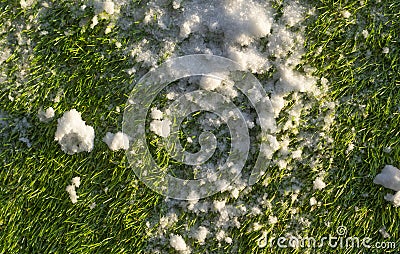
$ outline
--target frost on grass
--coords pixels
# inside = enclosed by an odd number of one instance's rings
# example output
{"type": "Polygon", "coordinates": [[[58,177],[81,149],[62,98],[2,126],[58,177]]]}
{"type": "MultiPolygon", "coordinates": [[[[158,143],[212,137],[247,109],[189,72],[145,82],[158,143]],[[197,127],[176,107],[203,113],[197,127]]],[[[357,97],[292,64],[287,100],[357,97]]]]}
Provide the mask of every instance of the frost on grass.
{"type": "Polygon", "coordinates": [[[129,148],[129,136],[124,133],[120,132],[118,132],[115,134],[108,132],[107,132],[105,138],[104,136],[103,140],[113,152],[114,151],[121,149],[126,150],[129,148]]]}
{"type": "Polygon", "coordinates": [[[93,127],[86,125],[82,119],[80,113],[74,109],[71,110],[64,113],[64,114],[58,121],[57,129],[55,135],[55,139],[60,145],[62,150],[66,153],[71,155],[76,153],[85,151],[89,152],[93,149],[94,141],[95,136],[93,127]]]}
{"type": "Polygon", "coordinates": [[[75,188],[79,188],[80,184],[80,177],[73,177],[71,181],[71,185],[68,185],[66,188],[66,190],[68,193],[72,203],[74,204],[77,203],[78,199],[78,197],[75,188]]]}
{"type": "Polygon", "coordinates": [[[396,191],[394,195],[389,193],[384,196],[385,200],[386,200],[393,203],[394,207],[399,207],[400,205],[400,170],[397,168],[391,165],[386,165],[383,169],[381,173],[380,173],[374,178],[373,182],[376,184],[382,185],[386,188],[396,191]]]}

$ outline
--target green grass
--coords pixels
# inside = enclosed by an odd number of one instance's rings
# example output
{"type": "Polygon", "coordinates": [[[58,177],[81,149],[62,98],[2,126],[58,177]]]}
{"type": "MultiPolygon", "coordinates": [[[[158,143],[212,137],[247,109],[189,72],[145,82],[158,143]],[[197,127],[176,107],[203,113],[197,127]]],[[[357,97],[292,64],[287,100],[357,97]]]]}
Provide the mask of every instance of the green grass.
{"type": "MultiPolygon", "coordinates": [[[[1,80],[0,110],[7,112],[3,120],[8,124],[0,126],[0,253],[144,253],[149,242],[149,234],[154,232],[145,226],[148,219],[153,224],[169,210],[163,197],[153,192],[140,182],[129,167],[123,151],[111,152],[101,140],[107,131],[115,132],[121,129],[122,112],[134,79],[124,71],[134,64],[129,56],[116,49],[114,37],[118,30],[106,35],[102,32],[107,23],[101,22],[93,29],[79,25],[79,20],[92,17],[88,10],[78,18],[73,15],[75,4],[64,1],[56,2],[45,18],[48,34],[42,35],[34,29],[23,29],[20,34],[31,37],[32,52],[25,54],[17,42],[18,27],[6,25],[8,20],[15,25],[27,20],[34,10],[21,10],[18,3],[0,0],[0,39],[6,40],[13,53],[0,67],[7,77],[1,80]],[[58,117],[71,108],[76,108],[89,125],[94,126],[96,134],[94,150],[90,153],[82,153],[71,156],[64,154],[53,139],[58,117]],[[65,189],[73,176],[81,176],[82,184],[77,190],[79,201],[73,206],[65,189]],[[38,109],[53,106],[57,116],[49,124],[41,123],[36,116],[38,109]],[[23,135],[16,127],[24,116],[31,125],[23,135]],[[29,148],[17,139],[26,135],[33,145],[29,148]],[[94,202],[98,205],[92,211],[88,206],[94,202]],[[57,94],[61,95],[59,103],[53,101],[57,94]],[[22,69],[29,70],[25,76],[21,76],[22,69]]],[[[273,168],[269,174],[267,188],[259,182],[248,195],[248,205],[258,202],[252,198],[266,191],[273,208],[264,210],[260,216],[243,218],[242,227],[229,230],[235,245],[211,243],[203,246],[186,238],[194,253],[202,253],[207,249],[209,253],[303,253],[305,249],[258,248],[256,242],[262,232],[247,232],[254,221],[264,224],[269,237],[283,235],[296,229],[298,220],[289,210],[294,207],[312,222],[301,234],[318,238],[335,234],[336,227],[346,225],[349,236],[372,237],[372,243],[379,241],[395,241],[398,249],[385,251],[397,254],[400,250],[400,211],[382,198],[389,191],[372,183],[374,176],[388,163],[400,168],[400,1],[390,0],[381,2],[367,1],[361,6],[358,1],[321,0],[315,3],[317,16],[309,18],[306,32],[308,53],[303,61],[317,69],[316,74],[329,79],[329,96],[338,102],[336,110],[336,122],[329,132],[335,141],[321,156],[321,163],[327,174],[327,187],[313,194],[322,205],[312,210],[308,201],[311,196],[312,180],[308,181],[302,190],[299,202],[293,203],[279,191],[290,183],[291,176],[301,179],[314,179],[317,172],[311,172],[309,165],[294,165],[298,169],[291,175],[273,168]],[[390,240],[384,239],[378,231],[384,224],[391,236],[390,240]],[[271,213],[278,217],[278,223],[273,226],[266,224],[271,213]],[[343,18],[340,11],[346,9],[353,15],[348,19],[343,18]],[[390,47],[390,54],[382,54],[382,47],[390,47]],[[365,28],[370,32],[365,40],[361,33],[365,28]],[[346,154],[349,143],[354,143],[354,149],[346,154]],[[386,147],[393,148],[390,153],[383,152],[386,147]]],[[[197,216],[191,213],[182,213],[170,232],[179,232],[186,226],[191,227],[200,219],[215,218],[215,213],[197,216]]],[[[333,249],[325,248],[308,250],[312,253],[383,253],[385,250],[351,249],[333,249]]],[[[146,36],[144,32],[138,31],[120,42],[126,46],[146,36]]],[[[162,252],[172,252],[166,246],[162,252]]]]}

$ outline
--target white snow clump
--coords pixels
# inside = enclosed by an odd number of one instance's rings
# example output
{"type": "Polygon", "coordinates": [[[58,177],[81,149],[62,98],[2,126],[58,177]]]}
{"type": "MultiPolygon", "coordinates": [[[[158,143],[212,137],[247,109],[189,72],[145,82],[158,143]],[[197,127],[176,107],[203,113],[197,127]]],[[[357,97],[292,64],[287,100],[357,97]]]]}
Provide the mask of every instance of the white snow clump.
{"type": "Polygon", "coordinates": [[[73,177],[71,181],[72,184],[67,186],[66,189],[66,190],[69,194],[70,199],[73,204],[77,203],[78,196],[77,196],[75,188],[79,188],[80,184],[80,177],[73,177]]]}
{"type": "Polygon", "coordinates": [[[95,133],[93,127],[86,125],[84,120],[82,120],[81,115],[75,108],[71,110],[64,113],[64,114],[58,121],[57,129],[55,135],[55,140],[61,145],[61,149],[66,153],[71,155],[76,153],[85,151],[89,152],[93,149],[95,133]]]}
{"type": "Polygon", "coordinates": [[[381,173],[376,176],[373,181],[376,184],[378,184],[395,191],[400,191],[400,170],[397,168],[391,165],[386,165],[383,169],[381,173]]]}
{"type": "Polygon", "coordinates": [[[54,116],[55,115],[54,110],[52,107],[47,108],[45,111],[43,109],[39,109],[38,114],[39,121],[43,122],[47,122],[51,120],[54,116]]]}
{"type": "Polygon", "coordinates": [[[150,131],[154,132],[157,135],[165,138],[169,136],[172,122],[170,120],[166,119],[162,120],[153,120],[150,124],[150,131]]]}
{"type": "Polygon", "coordinates": [[[175,250],[179,251],[184,252],[189,250],[183,238],[179,235],[171,234],[170,237],[170,244],[175,250]]]}
{"type": "Polygon", "coordinates": [[[373,181],[376,184],[378,184],[390,189],[391,189],[397,192],[393,195],[389,193],[384,197],[385,199],[386,200],[393,203],[394,207],[399,207],[400,205],[400,170],[397,168],[391,165],[386,165],[383,169],[381,173],[376,176],[373,181]]]}
{"type": "Polygon", "coordinates": [[[120,131],[115,134],[111,133],[112,132],[107,132],[105,138],[104,136],[103,140],[113,152],[114,151],[121,149],[126,150],[129,148],[129,136],[124,133],[120,131]]]}
{"type": "Polygon", "coordinates": [[[193,238],[195,238],[200,244],[204,244],[206,238],[208,233],[209,233],[209,232],[207,228],[203,226],[199,226],[199,228],[194,232],[193,233],[193,238]]]}
{"type": "Polygon", "coordinates": [[[326,185],[320,177],[318,177],[314,180],[313,185],[315,190],[321,190],[325,188],[326,186],[326,185]]]}

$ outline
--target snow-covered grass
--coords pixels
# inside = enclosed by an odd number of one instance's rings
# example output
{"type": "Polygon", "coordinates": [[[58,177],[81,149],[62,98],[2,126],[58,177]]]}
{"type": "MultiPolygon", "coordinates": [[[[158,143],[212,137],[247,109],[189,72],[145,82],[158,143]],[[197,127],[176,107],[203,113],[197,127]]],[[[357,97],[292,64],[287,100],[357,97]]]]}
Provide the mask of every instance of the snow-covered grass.
{"type": "MultiPolygon", "coordinates": [[[[211,10],[205,25],[199,25],[196,8],[190,8],[182,18],[170,21],[161,5],[171,5],[169,12],[181,13],[186,1],[157,1],[158,5],[145,5],[139,1],[116,1],[104,3],[96,1],[62,1],[54,2],[1,0],[0,5],[0,130],[0,252],[11,253],[120,253],[190,251],[194,253],[271,252],[270,248],[259,249],[257,239],[266,233],[268,237],[292,234],[320,237],[335,233],[339,225],[347,226],[348,235],[373,238],[372,242],[383,241],[382,228],[390,235],[389,240],[399,243],[400,211],[384,199],[388,191],[372,182],[385,165],[400,167],[400,57],[400,18],[398,1],[349,1],[345,4],[334,0],[305,3],[286,1],[268,1],[278,14],[274,18],[292,26],[304,21],[305,6],[316,5],[302,26],[285,29],[274,20],[268,20],[270,9],[260,13],[257,7],[269,5],[241,3],[242,10],[254,10],[252,17],[235,19],[242,36],[229,29],[229,14],[219,26],[212,26],[215,10],[211,10]],[[219,52],[217,44],[213,53],[234,58],[253,71],[266,87],[275,74],[279,84],[291,84],[300,93],[296,96],[269,92],[278,123],[286,134],[269,139],[281,156],[273,158],[274,163],[260,182],[250,188],[240,181],[226,192],[200,201],[181,202],[170,200],[149,190],[127,166],[123,149],[127,140],[120,133],[117,140],[112,134],[120,131],[124,106],[135,81],[155,65],[174,55],[203,52],[220,38],[222,29],[229,30],[224,38],[226,47],[219,52]],[[87,126],[92,126],[95,132],[93,148],[90,153],[85,152],[69,155],[63,152],[54,137],[57,130],[57,120],[73,108],[77,110],[87,126]],[[310,117],[304,118],[303,106],[308,105],[301,94],[316,78],[323,78],[316,83],[327,84],[329,90],[314,90],[310,98],[329,97],[312,104],[308,110],[310,117]],[[73,205],[65,188],[80,176],[81,184],[75,191],[79,197],[73,205]],[[306,45],[301,67],[293,74],[301,49],[290,38],[299,36],[296,40],[306,45]],[[250,26],[259,18],[272,27],[271,37],[267,41],[268,27],[250,26]],[[298,49],[288,57],[287,50],[279,47],[283,41],[290,47],[298,49]],[[177,33],[178,42],[173,35],[162,41],[168,33],[168,27],[177,33]],[[190,37],[190,33],[209,34],[210,38],[190,37]],[[306,144],[310,140],[322,140],[320,142],[306,144]],[[263,45],[269,45],[267,50],[261,51],[263,45]]],[[[157,159],[166,165],[174,165],[158,146],[157,137],[151,142],[157,159]]],[[[163,131],[161,112],[153,111],[154,132],[167,135],[163,131]]],[[[219,83],[204,79],[199,83],[205,89],[218,90],[219,83]]],[[[199,120],[210,119],[210,126],[217,124],[217,119],[200,115],[199,120]]],[[[247,120],[255,125],[256,134],[257,122],[249,110],[247,120]]],[[[169,91],[166,101],[180,93],[178,89],[169,91]]],[[[197,138],[188,135],[188,147],[192,142],[194,151],[197,138]]],[[[233,15],[239,11],[232,6],[225,10],[233,15]]],[[[305,249],[296,249],[292,253],[305,253],[305,249]]],[[[275,253],[285,253],[287,249],[276,249],[275,253]]],[[[187,129],[194,124],[188,120],[187,129]]],[[[332,252],[327,248],[320,252],[332,252]]]]}

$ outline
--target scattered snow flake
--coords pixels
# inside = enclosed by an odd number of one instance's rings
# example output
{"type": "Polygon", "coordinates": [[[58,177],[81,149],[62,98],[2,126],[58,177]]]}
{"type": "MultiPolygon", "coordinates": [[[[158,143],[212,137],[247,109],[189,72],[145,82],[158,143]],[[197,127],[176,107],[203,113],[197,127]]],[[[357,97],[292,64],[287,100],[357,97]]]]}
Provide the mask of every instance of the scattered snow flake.
{"type": "Polygon", "coordinates": [[[71,181],[72,185],[73,185],[77,188],[79,188],[81,182],[80,181],[80,177],[74,177],[74,179],[73,177],[71,181]]]}
{"type": "Polygon", "coordinates": [[[384,199],[388,201],[393,203],[394,207],[399,207],[400,205],[400,191],[399,191],[394,194],[396,195],[393,195],[389,193],[385,195],[384,199]]]}
{"type": "Polygon", "coordinates": [[[386,227],[384,225],[383,227],[379,229],[379,231],[383,237],[383,238],[387,239],[385,238],[389,238],[391,237],[389,233],[386,231],[386,227]]]}
{"type": "Polygon", "coordinates": [[[69,194],[69,196],[71,200],[71,201],[73,204],[77,203],[78,196],[77,195],[75,190],[75,186],[73,185],[68,185],[66,188],[66,190],[69,194]]]}
{"type": "Polygon", "coordinates": [[[276,224],[278,222],[278,218],[275,216],[270,215],[268,218],[268,223],[271,224],[276,224]]]}
{"type": "Polygon", "coordinates": [[[384,47],[382,50],[383,55],[384,54],[388,54],[389,52],[389,48],[388,47],[384,47]]]}
{"type": "Polygon", "coordinates": [[[43,109],[39,109],[38,114],[39,121],[43,122],[47,122],[51,120],[54,117],[55,113],[53,108],[51,107],[48,108],[44,111],[43,109]]]}
{"type": "Polygon", "coordinates": [[[368,30],[364,30],[363,29],[362,34],[365,40],[366,39],[367,39],[369,35],[369,34],[368,30]]]}
{"type": "Polygon", "coordinates": [[[33,0],[20,0],[20,5],[22,9],[26,9],[33,5],[35,1],[33,0]]]}
{"type": "Polygon", "coordinates": [[[103,3],[103,10],[107,13],[111,15],[114,14],[114,10],[115,12],[114,8],[115,6],[113,2],[111,1],[107,1],[103,3]]]}
{"type": "Polygon", "coordinates": [[[208,233],[209,233],[208,229],[207,228],[203,226],[199,226],[199,228],[192,234],[193,238],[195,238],[200,244],[204,244],[206,238],[208,233]]]}
{"type": "Polygon", "coordinates": [[[349,11],[345,10],[343,10],[342,12],[341,10],[341,15],[345,18],[347,19],[350,18],[351,14],[349,11]]]}
{"type": "Polygon", "coordinates": [[[32,146],[29,139],[24,137],[22,137],[18,139],[20,140],[18,141],[24,142],[27,146],[29,148],[32,146]]]}
{"type": "Polygon", "coordinates": [[[94,29],[93,28],[98,24],[98,17],[96,14],[92,19],[92,24],[91,22],[90,28],[94,29]]]}
{"type": "Polygon", "coordinates": [[[231,237],[225,237],[224,240],[226,243],[231,244],[232,244],[233,241],[231,237]]]}
{"type": "Polygon", "coordinates": [[[311,197],[309,201],[311,207],[312,206],[313,206],[317,204],[318,203],[315,197],[311,197]]]}
{"type": "Polygon", "coordinates": [[[93,209],[97,206],[96,202],[94,202],[90,204],[89,207],[91,210],[93,209]]]}
{"type": "Polygon", "coordinates": [[[313,182],[313,188],[316,190],[321,190],[325,188],[326,186],[326,185],[320,177],[317,177],[313,182]]]}

